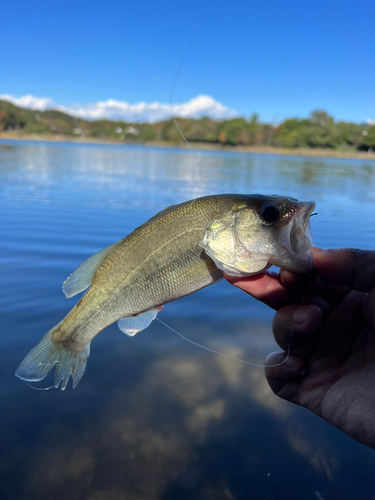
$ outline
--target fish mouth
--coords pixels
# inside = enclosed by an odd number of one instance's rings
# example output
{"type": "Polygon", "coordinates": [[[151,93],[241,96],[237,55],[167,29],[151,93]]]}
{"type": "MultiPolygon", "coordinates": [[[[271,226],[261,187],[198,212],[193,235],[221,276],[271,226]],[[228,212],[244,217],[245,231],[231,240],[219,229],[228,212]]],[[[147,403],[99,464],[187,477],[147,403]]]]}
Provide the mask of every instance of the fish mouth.
{"type": "Polygon", "coordinates": [[[305,273],[312,269],[313,265],[312,247],[313,241],[310,220],[311,215],[316,206],[315,202],[310,201],[306,202],[299,202],[294,216],[285,224],[281,230],[279,245],[279,251],[276,256],[272,258],[271,262],[281,268],[285,268],[297,272],[305,273]]]}
{"type": "Polygon", "coordinates": [[[290,233],[290,246],[294,253],[299,254],[304,251],[305,246],[309,246],[311,249],[312,241],[312,234],[310,222],[310,218],[312,213],[315,208],[315,203],[310,201],[311,202],[301,202],[296,212],[296,216],[293,220],[293,224],[290,233]]]}

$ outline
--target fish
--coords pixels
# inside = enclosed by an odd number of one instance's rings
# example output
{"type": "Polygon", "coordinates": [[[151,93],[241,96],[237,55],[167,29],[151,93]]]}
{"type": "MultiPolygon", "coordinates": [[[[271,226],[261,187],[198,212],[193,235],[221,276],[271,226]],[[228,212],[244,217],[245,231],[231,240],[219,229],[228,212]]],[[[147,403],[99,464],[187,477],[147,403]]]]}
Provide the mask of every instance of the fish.
{"type": "Polygon", "coordinates": [[[124,238],[93,255],[80,265],[65,281],[62,289],[68,299],[89,288],[78,302],[62,321],[47,332],[36,347],[29,352],[16,371],[16,376],[28,382],[42,381],[55,366],[54,387],[65,390],[71,376],[73,388],[77,386],[85,371],[90,352],[90,344],[94,337],[111,324],[118,322],[119,329],[130,337],[148,327],[167,303],[171,302],[217,282],[223,278],[223,273],[236,276],[248,276],[263,272],[273,265],[302,273],[308,272],[313,266],[310,217],[316,205],[313,201],[302,202],[290,197],[257,195],[222,194],[202,197],[166,208],[144,223],[124,238]]]}

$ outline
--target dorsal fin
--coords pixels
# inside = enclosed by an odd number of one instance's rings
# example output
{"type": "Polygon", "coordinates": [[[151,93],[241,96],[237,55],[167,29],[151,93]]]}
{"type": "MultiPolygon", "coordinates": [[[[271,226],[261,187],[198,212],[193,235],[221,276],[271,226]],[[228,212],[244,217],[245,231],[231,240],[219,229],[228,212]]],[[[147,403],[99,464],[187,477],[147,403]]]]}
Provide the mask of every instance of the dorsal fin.
{"type": "Polygon", "coordinates": [[[93,255],[81,264],[79,266],[63,283],[62,290],[67,298],[70,298],[83,291],[91,285],[94,274],[100,265],[111,251],[117,246],[119,242],[116,242],[93,255]]]}

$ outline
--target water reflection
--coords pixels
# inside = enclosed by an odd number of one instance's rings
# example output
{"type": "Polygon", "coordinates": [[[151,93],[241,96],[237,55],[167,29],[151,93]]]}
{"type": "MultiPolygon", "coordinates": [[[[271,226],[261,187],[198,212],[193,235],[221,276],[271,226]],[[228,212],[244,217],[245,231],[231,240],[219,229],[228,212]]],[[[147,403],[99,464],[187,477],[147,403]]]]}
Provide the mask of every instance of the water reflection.
{"type": "Polygon", "coordinates": [[[351,199],[364,201],[373,199],[375,191],[375,168],[374,161],[287,157],[277,157],[270,155],[255,155],[203,152],[198,152],[200,166],[189,151],[125,146],[109,146],[24,143],[23,147],[6,144],[0,144],[0,161],[3,177],[23,190],[27,187],[30,198],[44,194],[51,204],[56,202],[56,194],[63,194],[61,188],[54,192],[60,183],[69,183],[78,198],[68,200],[79,204],[80,198],[79,193],[84,194],[84,203],[89,192],[103,204],[102,193],[111,194],[106,200],[106,206],[122,202],[118,207],[127,207],[133,204],[155,208],[156,202],[175,203],[195,196],[199,187],[199,196],[222,192],[224,185],[227,192],[241,192],[286,193],[301,196],[301,187],[307,186],[312,199],[318,199],[340,195],[343,200],[348,189],[354,188],[351,199]]]}
{"type": "MultiPolygon", "coordinates": [[[[375,492],[373,477],[374,454],[304,410],[281,401],[271,393],[260,369],[203,351],[185,342],[158,323],[129,340],[113,325],[95,339],[86,374],[75,391],[34,391],[13,377],[14,370],[30,348],[69,311],[73,304],[62,297],[61,285],[70,272],[88,256],[119,239],[163,207],[195,196],[198,176],[201,180],[200,195],[223,192],[278,193],[317,201],[319,216],[312,222],[316,243],[324,246],[355,246],[375,248],[375,231],[370,213],[374,211],[375,166],[373,162],[314,159],[219,153],[199,153],[201,167],[199,174],[190,152],[136,147],[14,143],[0,143],[0,205],[1,217],[0,262],[2,266],[2,286],[0,290],[2,358],[0,392],[7,408],[0,415],[3,436],[0,458],[0,498],[41,499],[210,499],[286,498],[291,499],[369,499],[375,492]]],[[[160,318],[189,338],[224,353],[261,364],[267,353],[275,349],[270,326],[273,312],[224,282],[168,305],[160,318]]]]}
{"type": "MultiPolygon", "coordinates": [[[[133,349],[131,353],[118,342],[116,355],[109,349],[95,361],[99,364],[79,392],[41,394],[29,391],[23,395],[25,405],[29,408],[27,432],[32,434],[26,440],[28,447],[22,454],[24,475],[19,498],[102,498],[105,494],[109,498],[212,498],[222,486],[232,498],[246,498],[250,488],[256,495],[267,489],[267,480],[276,488],[282,462],[288,462],[289,483],[294,485],[287,498],[300,498],[301,492],[314,491],[317,485],[326,491],[331,482],[340,477],[340,466],[330,443],[323,439],[316,440],[316,429],[307,421],[298,429],[289,422],[294,407],[276,403],[269,405],[271,397],[257,370],[245,367],[242,376],[234,383],[230,368],[235,366],[233,361],[211,357],[173,352],[156,358],[133,349]],[[111,356],[111,366],[119,363],[116,376],[101,378],[108,367],[106,354],[111,356]],[[296,467],[305,480],[303,485],[289,473],[296,467]],[[135,364],[143,375],[135,381],[131,379],[135,364]],[[274,477],[266,476],[271,470],[274,477]]],[[[23,428],[25,415],[14,415],[13,426],[23,428]]],[[[17,403],[12,396],[12,411],[17,403]]]]}
{"type": "MultiPolygon", "coordinates": [[[[298,411],[274,398],[270,393],[259,370],[242,365],[238,374],[238,364],[228,359],[186,351],[154,355],[128,343],[123,340],[102,348],[79,391],[38,393],[31,391],[22,391],[22,402],[20,406],[20,387],[8,398],[12,419],[13,435],[22,431],[27,448],[14,447],[9,458],[13,464],[22,463],[22,470],[8,470],[8,481],[17,478],[18,498],[131,498],[248,498],[249,491],[267,497],[267,491],[278,492],[278,497],[284,498],[282,491],[287,486],[289,499],[313,498],[313,492],[317,490],[339,494],[340,498],[354,498],[339,485],[346,471],[341,465],[336,443],[341,440],[324,437],[327,429],[311,419],[296,420],[298,411]],[[17,408],[28,408],[28,414],[17,412],[17,408]],[[227,496],[216,496],[221,488],[227,496]]],[[[367,468],[370,478],[371,466],[362,461],[361,467],[367,468]]],[[[359,452],[354,445],[352,451],[359,452]]]]}
{"type": "Polygon", "coordinates": [[[334,471],[339,467],[339,462],[334,451],[329,449],[330,448],[328,443],[322,444],[320,441],[318,446],[315,439],[304,437],[298,432],[295,431],[290,433],[289,438],[289,444],[291,448],[303,458],[308,461],[316,472],[325,474],[329,480],[334,480],[334,471]]]}

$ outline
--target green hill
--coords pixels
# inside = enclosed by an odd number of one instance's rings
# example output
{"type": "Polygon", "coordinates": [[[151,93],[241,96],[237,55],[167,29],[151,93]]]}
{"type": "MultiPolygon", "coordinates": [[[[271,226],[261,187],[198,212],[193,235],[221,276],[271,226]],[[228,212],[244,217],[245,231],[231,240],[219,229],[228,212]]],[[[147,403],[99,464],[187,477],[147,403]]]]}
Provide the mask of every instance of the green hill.
{"type": "MultiPolygon", "coordinates": [[[[342,121],[336,122],[327,112],[316,110],[306,119],[290,118],[277,125],[260,122],[256,114],[249,118],[238,117],[230,120],[216,121],[206,117],[199,119],[178,119],[179,126],[188,141],[229,145],[269,146],[291,148],[324,148],[344,150],[374,151],[375,145],[375,125],[358,124],[342,121]]],[[[23,134],[64,135],[62,136],[93,138],[135,142],[166,141],[178,143],[183,141],[172,119],[152,124],[104,120],[83,120],[57,110],[38,111],[22,108],[0,99],[0,131],[19,131],[23,134]]]]}

